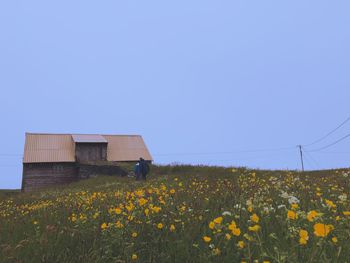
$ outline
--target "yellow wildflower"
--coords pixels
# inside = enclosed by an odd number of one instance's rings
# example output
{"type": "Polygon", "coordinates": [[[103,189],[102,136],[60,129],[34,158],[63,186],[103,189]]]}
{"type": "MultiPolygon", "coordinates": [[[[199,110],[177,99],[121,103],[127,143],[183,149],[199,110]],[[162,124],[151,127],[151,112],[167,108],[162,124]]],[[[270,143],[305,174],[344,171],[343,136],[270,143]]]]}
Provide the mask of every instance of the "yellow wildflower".
{"type": "Polygon", "coordinates": [[[160,213],[159,212],[161,209],[161,207],[156,206],[152,206],[151,208],[152,212],[156,213],[160,213]]]}
{"type": "Polygon", "coordinates": [[[294,211],[295,210],[299,207],[298,204],[294,203],[291,205],[291,207],[294,211]]]}
{"type": "Polygon", "coordinates": [[[232,234],[235,236],[239,236],[241,234],[241,230],[239,228],[235,228],[232,230],[232,234]]]}
{"type": "Polygon", "coordinates": [[[102,224],[101,225],[101,229],[103,230],[107,228],[109,226],[105,223],[104,223],[102,224]]]}
{"type": "Polygon", "coordinates": [[[162,223],[158,223],[157,226],[158,229],[162,229],[163,228],[163,224],[162,223]]]}
{"type": "Polygon", "coordinates": [[[259,222],[259,217],[254,213],[255,214],[251,215],[250,219],[254,222],[257,223],[259,222]]]}
{"type": "Polygon", "coordinates": [[[209,224],[209,228],[212,229],[216,228],[215,227],[215,224],[212,220],[209,224]]]}
{"type": "Polygon", "coordinates": [[[317,217],[319,215],[317,211],[313,210],[311,211],[307,214],[307,220],[311,222],[313,222],[315,217],[317,217]]]}
{"type": "Polygon", "coordinates": [[[214,248],[212,252],[213,252],[214,255],[220,255],[221,252],[219,248],[214,248]]]}
{"type": "Polygon", "coordinates": [[[119,208],[115,208],[115,213],[119,215],[120,213],[121,215],[122,210],[119,208]]]}
{"type": "Polygon", "coordinates": [[[248,228],[250,232],[251,231],[254,232],[258,232],[260,230],[260,226],[259,225],[255,225],[253,226],[248,228]]]}
{"type": "Polygon", "coordinates": [[[245,245],[244,241],[239,241],[237,245],[239,248],[243,249],[245,245]]]}
{"type": "Polygon", "coordinates": [[[125,226],[118,220],[115,224],[117,228],[122,228],[125,226]]]}
{"type": "Polygon", "coordinates": [[[135,193],[136,196],[141,197],[144,195],[144,191],[142,190],[136,190],[135,193]]]}
{"type": "Polygon", "coordinates": [[[148,200],[144,198],[141,198],[141,200],[140,198],[138,202],[139,204],[141,206],[145,205],[148,201],[148,200]]]}
{"type": "Polygon", "coordinates": [[[232,231],[233,230],[236,228],[236,223],[233,221],[232,221],[228,228],[228,229],[232,231]]]}
{"type": "Polygon", "coordinates": [[[133,238],[135,238],[139,235],[135,232],[133,232],[132,235],[133,238]]]}
{"type": "Polygon", "coordinates": [[[204,235],[203,240],[207,243],[211,241],[211,238],[207,236],[205,236],[204,235]]]}
{"type": "Polygon", "coordinates": [[[135,254],[133,254],[131,258],[133,259],[131,260],[137,260],[138,258],[139,257],[135,254]]]}
{"type": "Polygon", "coordinates": [[[309,238],[308,233],[307,231],[302,229],[302,230],[299,231],[299,235],[300,239],[299,240],[299,244],[304,245],[306,245],[309,238]]]}
{"type": "Polygon", "coordinates": [[[328,225],[320,223],[318,223],[314,225],[314,234],[319,237],[326,237],[330,232],[331,231],[334,229],[333,225],[328,225]]]}
{"type": "Polygon", "coordinates": [[[225,236],[226,239],[229,240],[231,239],[231,235],[227,233],[225,236]]]}
{"type": "Polygon", "coordinates": [[[172,224],[169,229],[170,229],[171,232],[174,232],[176,230],[175,225],[172,224]]]}
{"type": "Polygon", "coordinates": [[[342,213],[346,216],[350,216],[350,211],[345,211],[342,213]]]}
{"type": "Polygon", "coordinates": [[[336,208],[336,206],[333,201],[326,199],[325,201],[328,207],[332,208],[336,208]]]}
{"type": "Polygon", "coordinates": [[[133,203],[129,203],[129,204],[125,206],[128,211],[131,212],[134,208],[134,207],[133,203]]]}
{"type": "Polygon", "coordinates": [[[144,211],[145,215],[148,216],[149,214],[149,209],[147,207],[144,211]]]}
{"type": "Polygon", "coordinates": [[[297,213],[291,210],[288,210],[287,215],[288,219],[295,220],[299,217],[298,216],[297,213]]]}
{"type": "Polygon", "coordinates": [[[223,220],[223,217],[218,217],[213,220],[215,224],[221,224],[223,220]]]}

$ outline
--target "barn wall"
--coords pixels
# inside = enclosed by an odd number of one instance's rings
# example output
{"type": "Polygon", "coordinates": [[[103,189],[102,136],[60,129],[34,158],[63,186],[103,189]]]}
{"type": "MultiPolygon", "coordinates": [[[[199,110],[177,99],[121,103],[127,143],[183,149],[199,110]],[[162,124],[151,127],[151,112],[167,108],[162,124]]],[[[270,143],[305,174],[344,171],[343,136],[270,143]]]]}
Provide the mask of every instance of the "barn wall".
{"type": "Polygon", "coordinates": [[[107,161],[107,143],[76,143],[75,151],[76,159],[79,162],[103,161],[107,161]]]}
{"type": "Polygon", "coordinates": [[[74,182],[78,180],[78,169],[75,163],[33,163],[31,164],[23,164],[23,172],[22,187],[22,191],[31,191],[43,188],[74,182]]]}

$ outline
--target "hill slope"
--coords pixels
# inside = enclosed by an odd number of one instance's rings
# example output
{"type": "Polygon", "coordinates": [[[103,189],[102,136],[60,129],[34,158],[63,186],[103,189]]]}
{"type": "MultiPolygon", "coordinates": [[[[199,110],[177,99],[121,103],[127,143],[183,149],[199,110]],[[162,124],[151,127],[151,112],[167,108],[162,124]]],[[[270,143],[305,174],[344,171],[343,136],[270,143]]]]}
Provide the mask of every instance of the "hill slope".
{"type": "Polygon", "coordinates": [[[303,173],[284,171],[255,171],[243,169],[232,169],[209,167],[169,166],[167,167],[153,167],[150,179],[146,182],[136,182],[131,178],[107,177],[91,179],[67,186],[36,193],[13,194],[12,196],[0,197],[0,262],[242,262],[262,261],[279,262],[348,262],[350,255],[350,204],[348,195],[350,188],[350,172],[346,170],[339,170],[303,173]]]}

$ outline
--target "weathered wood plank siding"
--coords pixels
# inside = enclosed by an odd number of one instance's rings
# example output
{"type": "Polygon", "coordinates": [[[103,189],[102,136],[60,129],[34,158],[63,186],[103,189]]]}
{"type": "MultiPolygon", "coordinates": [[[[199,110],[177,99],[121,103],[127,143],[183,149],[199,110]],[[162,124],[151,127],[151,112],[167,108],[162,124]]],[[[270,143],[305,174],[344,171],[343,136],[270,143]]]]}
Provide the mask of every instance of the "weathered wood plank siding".
{"type": "Polygon", "coordinates": [[[77,181],[79,180],[78,175],[78,169],[75,163],[29,163],[27,164],[23,164],[23,170],[22,191],[30,191],[37,190],[48,187],[57,186],[62,184],[66,184],[77,181]]]}
{"type": "Polygon", "coordinates": [[[76,143],[75,150],[75,154],[77,162],[81,162],[100,161],[106,161],[107,159],[107,143],[76,143]]]}

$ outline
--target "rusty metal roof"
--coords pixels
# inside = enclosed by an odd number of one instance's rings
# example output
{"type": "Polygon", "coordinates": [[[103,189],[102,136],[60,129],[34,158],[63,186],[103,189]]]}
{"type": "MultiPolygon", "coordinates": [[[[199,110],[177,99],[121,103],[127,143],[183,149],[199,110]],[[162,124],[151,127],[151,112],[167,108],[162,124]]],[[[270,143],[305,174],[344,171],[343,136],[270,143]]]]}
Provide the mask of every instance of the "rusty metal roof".
{"type": "Polygon", "coordinates": [[[23,163],[62,162],[75,162],[75,142],[80,142],[84,139],[84,142],[97,142],[96,140],[107,142],[107,161],[136,161],[141,157],[152,162],[152,158],[141,136],[137,135],[78,135],[78,136],[70,134],[49,134],[27,133],[26,134],[23,163]]]}
{"type": "Polygon", "coordinates": [[[107,141],[103,136],[99,135],[81,134],[74,134],[73,133],[72,138],[75,143],[107,143],[107,141]]]}

